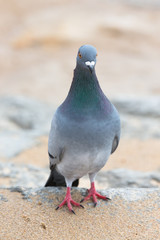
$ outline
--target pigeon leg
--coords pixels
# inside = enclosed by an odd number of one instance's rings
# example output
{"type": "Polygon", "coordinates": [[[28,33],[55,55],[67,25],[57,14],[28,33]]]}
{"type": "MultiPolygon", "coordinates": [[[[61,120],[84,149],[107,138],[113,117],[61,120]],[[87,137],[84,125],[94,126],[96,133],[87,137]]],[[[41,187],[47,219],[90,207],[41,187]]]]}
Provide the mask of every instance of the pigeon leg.
{"type": "Polygon", "coordinates": [[[100,194],[96,191],[94,182],[91,182],[91,187],[88,192],[88,194],[85,198],[81,200],[81,202],[85,201],[91,198],[92,197],[93,198],[94,206],[98,205],[97,204],[97,198],[95,197],[97,197],[104,200],[111,200],[111,199],[107,197],[100,194]]]}
{"type": "Polygon", "coordinates": [[[62,202],[56,209],[57,210],[63,206],[63,205],[67,204],[69,211],[73,212],[75,214],[74,210],[72,209],[72,205],[79,207],[85,208],[82,206],[82,205],[74,201],[71,196],[71,188],[69,187],[67,187],[67,192],[65,198],[62,202]]]}

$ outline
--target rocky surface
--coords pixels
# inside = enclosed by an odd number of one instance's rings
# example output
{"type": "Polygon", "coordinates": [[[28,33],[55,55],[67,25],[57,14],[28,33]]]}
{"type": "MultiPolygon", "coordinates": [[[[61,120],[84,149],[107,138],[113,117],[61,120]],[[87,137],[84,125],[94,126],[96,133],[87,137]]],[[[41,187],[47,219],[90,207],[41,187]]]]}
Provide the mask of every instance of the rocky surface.
{"type": "Polygon", "coordinates": [[[160,107],[159,109],[160,103],[160,97],[139,98],[131,97],[122,97],[117,99],[113,99],[113,102],[117,108],[120,113],[122,126],[122,137],[137,138],[145,139],[148,138],[160,138],[160,107]]]}
{"type": "MultiPolygon", "coordinates": [[[[115,169],[108,171],[100,171],[96,178],[96,185],[103,189],[108,188],[124,188],[128,187],[139,188],[154,188],[160,186],[160,171],[146,172],[135,171],[126,169],[115,169]]],[[[0,163],[0,183],[1,187],[17,187],[21,186],[28,187],[43,187],[48,177],[49,173],[49,168],[42,168],[27,164],[15,164],[10,162],[8,163],[0,163]]],[[[87,187],[89,184],[89,180],[88,176],[86,176],[80,180],[80,182],[84,180],[88,182],[87,187]]]]}
{"type": "Polygon", "coordinates": [[[48,104],[43,103],[23,96],[19,96],[15,97],[0,97],[0,110],[1,108],[0,115],[0,157],[12,157],[18,154],[24,150],[28,148],[38,144],[37,137],[48,134],[50,126],[53,113],[55,109],[48,104]]]}
{"type": "MultiPolygon", "coordinates": [[[[139,240],[144,239],[149,240],[151,239],[156,240],[160,238],[160,205],[159,203],[160,193],[159,189],[115,189],[105,190],[100,193],[109,196],[112,200],[107,202],[99,200],[96,208],[94,208],[92,202],[90,201],[83,203],[85,208],[74,208],[76,215],[69,212],[65,206],[57,211],[55,209],[64,196],[65,192],[65,188],[40,188],[36,189],[16,188],[4,189],[0,188],[0,213],[1,211],[0,224],[1,228],[0,235],[0,239],[6,240],[19,239],[35,240],[36,239],[75,239],[79,240],[88,239],[127,240],[135,239],[139,240]]],[[[73,189],[72,194],[73,198],[78,202],[86,193],[86,189],[73,189]]]]}
{"type": "Polygon", "coordinates": [[[160,102],[160,97],[155,97],[151,96],[153,97],[146,97],[140,98],[136,97],[123,97],[116,99],[113,100],[113,102],[117,107],[121,113],[125,114],[129,114],[129,115],[142,117],[151,118],[160,118],[160,108],[159,110],[160,102]]]}
{"type": "Polygon", "coordinates": [[[27,165],[21,164],[15,164],[10,162],[8,163],[0,163],[0,185],[3,187],[14,187],[18,186],[31,187],[43,187],[48,177],[49,172],[49,168],[39,168],[32,165],[26,164],[27,165]]]}
{"type": "Polygon", "coordinates": [[[96,180],[103,185],[110,188],[123,188],[130,187],[137,188],[148,188],[159,187],[160,185],[160,171],[150,172],[144,172],[136,171],[125,169],[115,169],[113,170],[104,172],[104,171],[99,173],[96,180]]]}

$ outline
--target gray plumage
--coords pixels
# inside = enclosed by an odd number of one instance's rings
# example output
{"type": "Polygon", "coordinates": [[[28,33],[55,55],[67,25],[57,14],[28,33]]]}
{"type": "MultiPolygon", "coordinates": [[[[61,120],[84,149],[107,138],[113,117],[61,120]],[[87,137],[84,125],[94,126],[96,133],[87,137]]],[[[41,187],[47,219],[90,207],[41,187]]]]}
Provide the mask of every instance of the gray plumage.
{"type": "Polygon", "coordinates": [[[57,109],[53,117],[49,138],[48,145],[51,173],[49,178],[45,186],[55,186],[60,185],[64,186],[66,181],[67,187],[71,187],[73,182],[76,187],[78,184],[78,179],[89,173],[90,182],[93,182],[97,173],[106,163],[111,153],[115,151],[118,145],[120,137],[120,120],[119,115],[115,107],[107,98],[101,89],[96,76],[95,67],[97,51],[93,46],[85,45],[79,49],[77,57],[77,64],[74,71],[74,75],[70,90],[66,99],[57,109]]]}

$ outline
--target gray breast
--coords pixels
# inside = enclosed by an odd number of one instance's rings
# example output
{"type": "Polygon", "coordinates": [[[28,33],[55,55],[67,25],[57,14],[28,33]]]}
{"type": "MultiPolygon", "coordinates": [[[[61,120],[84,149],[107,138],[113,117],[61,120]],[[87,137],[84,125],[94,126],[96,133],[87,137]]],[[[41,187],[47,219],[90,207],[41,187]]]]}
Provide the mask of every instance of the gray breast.
{"type": "Polygon", "coordinates": [[[61,114],[57,115],[59,116],[57,120],[57,127],[59,135],[59,139],[64,146],[65,147],[66,146],[82,148],[83,150],[84,151],[88,149],[93,149],[96,147],[102,148],[107,146],[107,145],[111,146],[116,135],[119,140],[120,130],[120,123],[119,116],[116,110],[114,108],[114,111],[103,119],[97,121],[97,119],[92,117],[84,121],[75,121],[75,120],[71,118],[67,118],[61,114]]]}

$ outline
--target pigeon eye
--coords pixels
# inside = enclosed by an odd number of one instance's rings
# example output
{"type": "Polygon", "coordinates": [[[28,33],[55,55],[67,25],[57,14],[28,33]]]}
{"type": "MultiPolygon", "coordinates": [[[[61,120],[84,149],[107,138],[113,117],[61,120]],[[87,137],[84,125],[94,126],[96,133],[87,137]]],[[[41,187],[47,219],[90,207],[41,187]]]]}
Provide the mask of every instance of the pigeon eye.
{"type": "Polygon", "coordinates": [[[79,55],[79,58],[82,58],[82,55],[80,53],[80,51],[78,55],[79,55]]]}
{"type": "Polygon", "coordinates": [[[96,58],[98,55],[99,54],[96,54],[96,58]]]}

